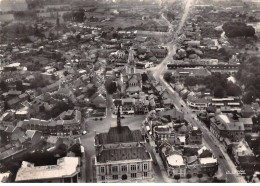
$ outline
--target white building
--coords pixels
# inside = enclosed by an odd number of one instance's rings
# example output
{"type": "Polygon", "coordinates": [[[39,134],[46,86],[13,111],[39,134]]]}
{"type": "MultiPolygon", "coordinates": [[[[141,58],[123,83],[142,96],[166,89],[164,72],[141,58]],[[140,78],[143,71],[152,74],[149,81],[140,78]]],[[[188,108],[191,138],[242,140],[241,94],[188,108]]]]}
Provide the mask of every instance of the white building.
{"type": "Polygon", "coordinates": [[[57,160],[57,165],[35,166],[34,164],[24,161],[23,160],[22,165],[20,169],[18,170],[15,182],[26,182],[57,183],[77,183],[79,178],[78,177],[78,176],[80,172],[80,161],[78,157],[65,157],[57,160]]]}

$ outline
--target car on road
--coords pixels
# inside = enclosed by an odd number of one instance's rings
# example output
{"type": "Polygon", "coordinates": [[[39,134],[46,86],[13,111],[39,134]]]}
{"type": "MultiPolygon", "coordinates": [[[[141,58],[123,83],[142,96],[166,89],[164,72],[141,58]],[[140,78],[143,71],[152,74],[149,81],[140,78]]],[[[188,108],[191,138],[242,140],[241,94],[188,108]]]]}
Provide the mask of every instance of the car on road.
{"type": "Polygon", "coordinates": [[[82,134],[83,135],[87,134],[87,131],[83,131],[82,134]]]}

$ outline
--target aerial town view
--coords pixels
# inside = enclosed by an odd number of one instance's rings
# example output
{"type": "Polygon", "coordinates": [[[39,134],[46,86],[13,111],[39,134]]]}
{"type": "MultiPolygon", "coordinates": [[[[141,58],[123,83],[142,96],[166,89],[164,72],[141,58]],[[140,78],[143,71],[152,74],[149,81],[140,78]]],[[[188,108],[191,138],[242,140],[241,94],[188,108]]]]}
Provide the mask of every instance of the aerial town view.
{"type": "Polygon", "coordinates": [[[201,183],[260,183],[260,177],[260,0],[0,0],[0,183],[201,183]]]}

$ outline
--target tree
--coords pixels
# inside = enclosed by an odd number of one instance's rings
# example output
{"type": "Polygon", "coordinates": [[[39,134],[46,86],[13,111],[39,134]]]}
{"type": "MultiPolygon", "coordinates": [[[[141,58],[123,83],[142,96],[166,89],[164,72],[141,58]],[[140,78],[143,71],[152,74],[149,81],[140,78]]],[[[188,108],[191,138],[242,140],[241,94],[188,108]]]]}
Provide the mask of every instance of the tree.
{"type": "Polygon", "coordinates": [[[246,93],[243,97],[242,99],[245,104],[250,104],[255,100],[256,96],[255,92],[251,91],[250,91],[246,92],[246,93]]]}
{"type": "Polygon", "coordinates": [[[79,34],[77,35],[76,36],[76,40],[79,41],[80,41],[81,37],[81,35],[79,34]]]}
{"type": "Polygon", "coordinates": [[[89,88],[87,91],[87,96],[90,97],[97,91],[96,88],[92,87],[93,88],[89,88]]]}
{"type": "Polygon", "coordinates": [[[239,86],[231,82],[228,82],[226,92],[228,96],[240,96],[242,92],[239,86]]]}
{"type": "Polygon", "coordinates": [[[225,35],[230,38],[237,37],[244,37],[242,36],[249,37],[253,37],[255,34],[255,29],[251,26],[247,26],[246,23],[240,22],[225,22],[222,27],[225,32],[225,35]]]}
{"type": "Polygon", "coordinates": [[[114,82],[109,80],[105,82],[105,87],[108,93],[111,94],[115,93],[117,90],[117,86],[116,82],[114,82]]]}
{"type": "Polygon", "coordinates": [[[170,81],[171,83],[172,77],[172,73],[170,72],[166,72],[164,75],[164,77],[165,81],[169,83],[170,81]]]}
{"type": "Polygon", "coordinates": [[[140,76],[142,76],[142,82],[145,82],[149,79],[146,73],[144,73],[140,76]]]}
{"type": "Polygon", "coordinates": [[[4,102],[4,111],[6,111],[6,110],[10,109],[8,104],[6,100],[4,102]]]}
{"type": "Polygon", "coordinates": [[[197,177],[199,178],[199,182],[200,180],[203,176],[203,174],[202,173],[198,173],[197,177]]]}
{"type": "Polygon", "coordinates": [[[53,107],[51,111],[48,112],[50,113],[46,113],[50,115],[50,117],[55,118],[63,112],[69,110],[69,109],[73,109],[74,107],[74,105],[72,103],[68,104],[66,102],[62,101],[60,102],[59,102],[53,107]]]}
{"type": "Polygon", "coordinates": [[[85,15],[84,10],[83,9],[79,9],[78,11],[73,13],[73,17],[74,21],[79,22],[84,22],[86,18],[85,15]]]}
{"type": "Polygon", "coordinates": [[[177,182],[178,183],[179,178],[180,180],[180,176],[181,175],[177,174],[173,176],[175,177],[174,178],[177,182]]]}
{"type": "Polygon", "coordinates": [[[40,113],[41,112],[45,112],[45,108],[44,105],[41,105],[39,108],[40,113]]]}
{"type": "Polygon", "coordinates": [[[81,148],[80,144],[77,143],[75,144],[71,147],[70,147],[69,151],[72,151],[74,153],[76,153],[74,154],[78,157],[81,157],[81,148]]]}
{"type": "Polygon", "coordinates": [[[184,85],[187,86],[195,86],[197,83],[197,78],[193,77],[187,77],[185,80],[184,85]]]}
{"type": "Polygon", "coordinates": [[[115,31],[112,35],[113,38],[116,39],[119,37],[118,33],[116,32],[115,31]]]}
{"type": "Polygon", "coordinates": [[[31,82],[31,87],[32,89],[41,88],[47,86],[49,84],[50,84],[48,80],[44,79],[41,75],[35,75],[35,79],[31,82]]]}
{"type": "Polygon", "coordinates": [[[24,88],[21,80],[17,80],[19,81],[16,81],[16,90],[24,92],[24,88]]]}
{"type": "Polygon", "coordinates": [[[4,92],[8,90],[8,86],[7,83],[3,80],[1,80],[0,83],[0,89],[4,91],[4,92]]]}
{"type": "Polygon", "coordinates": [[[221,98],[223,98],[225,95],[225,91],[223,87],[219,85],[218,86],[214,88],[214,97],[221,98]]]}
{"type": "Polygon", "coordinates": [[[107,36],[107,32],[104,32],[104,30],[101,34],[102,39],[103,38],[106,38],[107,36]]]}
{"type": "Polygon", "coordinates": [[[67,76],[69,74],[68,71],[64,71],[63,74],[65,76],[67,76]]]}
{"type": "Polygon", "coordinates": [[[188,180],[189,182],[189,180],[192,176],[192,175],[188,173],[186,176],[188,180]]]}

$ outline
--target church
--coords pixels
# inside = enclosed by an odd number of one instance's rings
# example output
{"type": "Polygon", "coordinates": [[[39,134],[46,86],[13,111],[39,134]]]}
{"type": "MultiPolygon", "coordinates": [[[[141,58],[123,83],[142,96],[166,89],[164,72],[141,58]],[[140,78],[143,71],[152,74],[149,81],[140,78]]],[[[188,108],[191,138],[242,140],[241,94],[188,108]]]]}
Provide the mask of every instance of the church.
{"type": "Polygon", "coordinates": [[[120,77],[118,82],[121,88],[121,93],[124,95],[137,98],[140,92],[142,92],[142,77],[140,73],[136,73],[136,68],[135,66],[137,58],[136,60],[134,56],[135,54],[135,52],[132,47],[129,52],[128,59],[127,63],[124,68],[121,72],[120,77]]]}
{"type": "Polygon", "coordinates": [[[95,162],[95,173],[94,177],[98,183],[128,182],[130,182],[145,179],[152,179],[152,158],[150,154],[146,149],[144,140],[142,134],[140,130],[130,130],[128,126],[121,126],[120,116],[120,112],[117,112],[117,127],[110,127],[109,131],[104,133],[96,133],[95,138],[95,149],[96,153],[95,162]]]}

